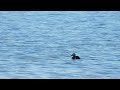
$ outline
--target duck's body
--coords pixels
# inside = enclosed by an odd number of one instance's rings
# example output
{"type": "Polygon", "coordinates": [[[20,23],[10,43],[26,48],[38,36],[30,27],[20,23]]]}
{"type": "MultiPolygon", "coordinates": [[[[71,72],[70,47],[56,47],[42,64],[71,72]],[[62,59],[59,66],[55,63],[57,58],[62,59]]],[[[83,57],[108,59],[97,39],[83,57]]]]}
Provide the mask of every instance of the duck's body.
{"type": "Polygon", "coordinates": [[[74,53],[70,56],[73,56],[72,59],[80,59],[80,57],[78,55],[77,57],[75,53],[74,53]]]}
{"type": "Polygon", "coordinates": [[[75,58],[73,55],[72,59],[80,59],[80,57],[79,56],[75,56],[75,58]]]}

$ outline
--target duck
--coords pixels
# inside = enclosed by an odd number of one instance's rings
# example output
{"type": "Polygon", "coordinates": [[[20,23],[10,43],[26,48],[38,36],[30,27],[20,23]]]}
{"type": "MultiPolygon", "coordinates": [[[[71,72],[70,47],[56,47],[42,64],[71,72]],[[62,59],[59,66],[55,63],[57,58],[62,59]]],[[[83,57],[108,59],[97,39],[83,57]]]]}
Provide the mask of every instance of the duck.
{"type": "Polygon", "coordinates": [[[71,58],[75,60],[76,59],[80,59],[80,57],[78,55],[77,57],[75,53],[74,53],[70,56],[74,56],[71,58]]]}

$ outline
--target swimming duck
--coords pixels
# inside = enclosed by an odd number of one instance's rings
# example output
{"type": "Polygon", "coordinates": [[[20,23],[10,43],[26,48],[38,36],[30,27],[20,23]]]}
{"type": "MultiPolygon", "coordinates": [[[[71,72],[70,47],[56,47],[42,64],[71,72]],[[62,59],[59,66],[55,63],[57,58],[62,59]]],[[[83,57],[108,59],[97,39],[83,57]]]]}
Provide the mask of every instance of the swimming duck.
{"type": "Polygon", "coordinates": [[[75,53],[74,53],[70,56],[73,56],[72,59],[80,59],[80,57],[78,55],[77,57],[75,53]]]}

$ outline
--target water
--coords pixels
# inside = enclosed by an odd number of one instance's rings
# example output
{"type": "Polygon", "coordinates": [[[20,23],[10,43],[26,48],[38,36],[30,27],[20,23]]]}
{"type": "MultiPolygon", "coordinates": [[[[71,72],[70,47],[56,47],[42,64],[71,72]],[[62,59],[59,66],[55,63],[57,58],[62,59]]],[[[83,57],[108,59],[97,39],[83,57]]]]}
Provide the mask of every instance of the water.
{"type": "Polygon", "coordinates": [[[0,14],[0,78],[11,79],[68,79],[105,79],[103,78],[109,79],[120,78],[120,11],[1,11],[0,14]],[[73,62],[70,55],[74,52],[82,59],[73,62]]]}

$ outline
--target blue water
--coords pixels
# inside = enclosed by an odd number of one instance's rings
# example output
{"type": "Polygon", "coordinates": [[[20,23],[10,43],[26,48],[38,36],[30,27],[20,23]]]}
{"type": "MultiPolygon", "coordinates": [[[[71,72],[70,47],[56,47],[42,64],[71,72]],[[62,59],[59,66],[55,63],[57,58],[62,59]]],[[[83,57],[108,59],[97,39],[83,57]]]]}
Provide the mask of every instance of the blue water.
{"type": "Polygon", "coordinates": [[[120,11],[1,11],[0,14],[0,78],[11,79],[97,79],[113,79],[120,78],[120,11]],[[82,58],[79,60],[73,61],[70,54],[75,53],[82,58]]]}

